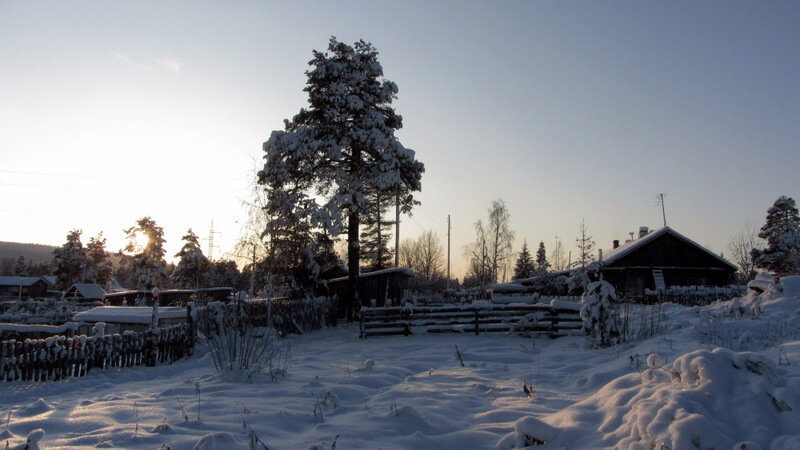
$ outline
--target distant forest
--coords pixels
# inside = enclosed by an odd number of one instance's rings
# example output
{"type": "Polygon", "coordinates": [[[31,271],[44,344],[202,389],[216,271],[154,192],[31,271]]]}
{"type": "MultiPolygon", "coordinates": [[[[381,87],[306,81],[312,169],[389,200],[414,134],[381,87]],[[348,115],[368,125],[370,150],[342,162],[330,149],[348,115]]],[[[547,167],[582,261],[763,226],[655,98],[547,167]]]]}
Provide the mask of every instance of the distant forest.
{"type": "Polygon", "coordinates": [[[24,258],[26,264],[40,265],[49,264],[53,261],[53,252],[57,247],[48,245],[6,242],[0,241],[0,275],[13,275],[13,270],[20,256],[24,258]]]}

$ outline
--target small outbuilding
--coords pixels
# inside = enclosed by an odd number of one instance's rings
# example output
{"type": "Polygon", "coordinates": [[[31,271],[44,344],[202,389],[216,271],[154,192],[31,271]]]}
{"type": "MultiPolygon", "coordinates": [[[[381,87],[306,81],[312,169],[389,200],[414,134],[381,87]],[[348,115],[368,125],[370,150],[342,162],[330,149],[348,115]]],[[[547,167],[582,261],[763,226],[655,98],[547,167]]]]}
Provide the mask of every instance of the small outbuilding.
{"type": "Polygon", "coordinates": [[[154,308],[158,317],[157,322],[159,327],[167,327],[175,324],[186,323],[188,319],[187,310],[181,307],[161,307],[157,308],[149,307],[123,306],[99,306],[83,312],[76,313],[73,317],[73,321],[78,323],[78,334],[91,334],[94,324],[101,322],[105,323],[105,334],[122,333],[126,331],[132,331],[139,332],[147,330],[151,325],[153,320],[154,308]]]}
{"type": "Polygon", "coordinates": [[[29,298],[46,297],[48,293],[49,284],[41,277],[0,276],[0,297],[6,297],[21,298],[25,299],[29,298]]]}
{"type": "MultiPolygon", "coordinates": [[[[387,301],[395,305],[399,305],[404,296],[410,280],[415,275],[411,269],[401,267],[359,274],[359,280],[358,291],[362,306],[387,306],[387,301]]],[[[346,298],[349,280],[348,276],[327,280],[327,295],[341,299],[346,298]]],[[[340,315],[344,310],[345,305],[340,304],[340,315]]]]}
{"type": "Polygon", "coordinates": [[[75,283],[65,292],[63,297],[66,301],[71,299],[77,302],[85,303],[90,302],[102,302],[104,299],[106,294],[102,287],[96,284],[86,283],[75,283]]]}

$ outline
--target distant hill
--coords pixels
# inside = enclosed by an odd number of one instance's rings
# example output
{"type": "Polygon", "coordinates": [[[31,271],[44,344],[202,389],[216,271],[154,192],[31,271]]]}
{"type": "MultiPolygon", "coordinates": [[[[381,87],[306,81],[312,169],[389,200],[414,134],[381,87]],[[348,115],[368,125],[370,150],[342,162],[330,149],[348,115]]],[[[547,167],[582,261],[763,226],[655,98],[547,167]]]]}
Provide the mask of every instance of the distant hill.
{"type": "Polygon", "coordinates": [[[16,261],[22,255],[28,263],[32,262],[35,264],[47,263],[53,261],[53,251],[58,247],[46,245],[9,242],[0,241],[0,260],[10,258],[16,261]]]}

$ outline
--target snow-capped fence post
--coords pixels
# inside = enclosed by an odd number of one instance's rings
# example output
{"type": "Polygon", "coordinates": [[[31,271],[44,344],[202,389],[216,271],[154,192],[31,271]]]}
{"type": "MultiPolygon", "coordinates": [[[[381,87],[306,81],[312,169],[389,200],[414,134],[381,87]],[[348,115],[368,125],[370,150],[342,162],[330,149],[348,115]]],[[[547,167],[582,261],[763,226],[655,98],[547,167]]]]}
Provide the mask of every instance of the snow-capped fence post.
{"type": "Polygon", "coordinates": [[[159,292],[158,288],[153,288],[152,292],[153,300],[152,312],[151,323],[151,328],[157,328],[159,323],[159,292]]]}

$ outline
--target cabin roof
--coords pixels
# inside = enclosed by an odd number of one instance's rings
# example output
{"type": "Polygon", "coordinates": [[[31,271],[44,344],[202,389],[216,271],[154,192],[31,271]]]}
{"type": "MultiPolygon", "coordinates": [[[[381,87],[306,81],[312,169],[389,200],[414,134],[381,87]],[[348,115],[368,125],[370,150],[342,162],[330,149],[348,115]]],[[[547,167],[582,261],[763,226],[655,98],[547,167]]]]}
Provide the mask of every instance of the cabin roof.
{"type": "MultiPolygon", "coordinates": [[[[667,226],[652,232],[638,239],[626,243],[615,249],[603,251],[603,265],[609,265],[614,264],[626,256],[638,250],[662,236],[669,234],[689,245],[694,247],[706,253],[716,259],[723,265],[737,271],[735,266],[723,258],[690,239],[667,226]]],[[[597,264],[599,262],[595,261],[590,266],[597,264]]]]}

